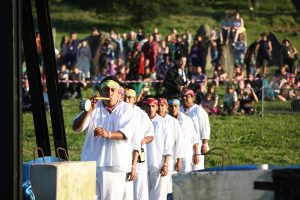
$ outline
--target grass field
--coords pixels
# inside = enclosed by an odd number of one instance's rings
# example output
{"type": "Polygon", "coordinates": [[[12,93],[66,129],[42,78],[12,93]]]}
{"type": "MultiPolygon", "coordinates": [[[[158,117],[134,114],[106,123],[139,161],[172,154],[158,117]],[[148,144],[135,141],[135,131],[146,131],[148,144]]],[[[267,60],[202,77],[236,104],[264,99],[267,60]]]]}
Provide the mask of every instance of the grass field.
{"type": "MultiPolygon", "coordinates": [[[[210,148],[219,147],[226,149],[232,161],[232,164],[260,164],[264,163],[281,165],[290,164],[300,164],[300,114],[282,114],[266,113],[262,116],[258,114],[251,116],[216,116],[210,117],[211,133],[210,148]]],[[[274,1],[270,0],[265,0],[258,10],[250,11],[247,1],[240,1],[236,0],[226,1],[217,0],[211,1],[204,0],[196,2],[192,5],[187,5],[181,14],[175,13],[171,13],[166,17],[153,19],[144,23],[144,30],[146,34],[150,34],[154,27],[158,27],[160,32],[164,35],[170,32],[172,28],[176,28],[180,34],[187,30],[194,34],[201,25],[206,24],[212,27],[219,27],[219,23],[224,10],[233,11],[238,8],[240,9],[245,22],[245,26],[247,30],[248,44],[256,40],[262,31],[273,31],[280,40],[287,36],[295,45],[298,50],[300,50],[300,40],[299,36],[300,30],[300,18],[296,11],[289,0],[274,1]]],[[[83,10],[77,7],[57,3],[50,5],[52,26],[56,28],[56,35],[55,44],[57,48],[63,35],[67,34],[71,31],[76,31],[80,39],[88,35],[90,27],[94,25],[103,31],[108,31],[112,29],[119,32],[126,32],[140,28],[129,23],[129,17],[121,13],[104,13],[93,9],[89,10],[83,10]]],[[[67,142],[70,160],[79,160],[85,135],[76,133],[71,130],[71,125],[73,117],[79,112],[78,105],[78,100],[64,100],[62,101],[67,138],[67,142]]],[[[32,114],[30,113],[23,113],[23,161],[33,160],[33,150],[36,145],[32,114]]],[[[289,108],[289,103],[275,103],[266,102],[265,108],[280,108],[285,109],[289,108]]],[[[220,158],[215,156],[208,156],[207,166],[213,166],[220,165],[220,158]]],[[[47,113],[48,124],[51,141],[52,156],[54,155],[51,122],[49,113],[47,113]]],[[[230,164],[229,159],[225,159],[225,164],[230,164]]],[[[258,110],[260,110],[261,103],[257,103],[258,110]]]]}

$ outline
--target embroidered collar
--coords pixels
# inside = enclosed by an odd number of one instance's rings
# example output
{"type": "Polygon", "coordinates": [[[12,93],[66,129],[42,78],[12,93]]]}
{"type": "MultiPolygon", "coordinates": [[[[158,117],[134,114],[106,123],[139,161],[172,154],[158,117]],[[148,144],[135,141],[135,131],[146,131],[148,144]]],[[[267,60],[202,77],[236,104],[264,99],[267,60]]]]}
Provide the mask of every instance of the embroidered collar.
{"type": "Polygon", "coordinates": [[[117,107],[117,105],[122,101],[117,101],[117,103],[112,107],[107,106],[103,104],[103,105],[108,112],[111,113],[113,112],[111,111],[115,110],[113,109],[117,107]]]}

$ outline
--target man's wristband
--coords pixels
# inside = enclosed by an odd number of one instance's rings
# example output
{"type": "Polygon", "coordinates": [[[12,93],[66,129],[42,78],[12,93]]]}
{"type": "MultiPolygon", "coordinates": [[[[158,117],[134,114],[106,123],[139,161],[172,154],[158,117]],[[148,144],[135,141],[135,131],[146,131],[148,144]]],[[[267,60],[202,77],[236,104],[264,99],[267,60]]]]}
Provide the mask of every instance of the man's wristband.
{"type": "Polygon", "coordinates": [[[111,139],[112,135],[111,131],[108,131],[108,139],[111,139]]]}

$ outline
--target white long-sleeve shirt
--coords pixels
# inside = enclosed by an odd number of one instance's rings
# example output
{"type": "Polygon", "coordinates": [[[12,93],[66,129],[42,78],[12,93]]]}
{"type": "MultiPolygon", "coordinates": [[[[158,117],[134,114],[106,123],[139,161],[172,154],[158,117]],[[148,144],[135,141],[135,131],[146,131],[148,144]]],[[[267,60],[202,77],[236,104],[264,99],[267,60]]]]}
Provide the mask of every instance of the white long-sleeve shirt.
{"type": "MultiPolygon", "coordinates": [[[[184,113],[192,119],[195,130],[198,135],[200,141],[201,140],[205,139],[209,140],[210,138],[210,127],[209,118],[207,112],[200,106],[196,104],[194,104],[194,105],[187,109],[184,113]]],[[[198,144],[201,145],[202,143],[198,144]]]]}
{"type": "Polygon", "coordinates": [[[94,109],[85,122],[82,129],[79,131],[81,132],[87,129],[86,137],[82,149],[81,160],[86,161],[96,161],[97,167],[112,167],[117,170],[122,171],[130,171],[132,163],[132,150],[139,150],[140,146],[139,140],[134,138],[136,135],[134,134],[135,126],[134,110],[132,106],[124,102],[120,102],[113,110],[110,114],[103,105],[101,101],[99,101],[98,106],[94,109]],[[125,135],[126,139],[122,140],[108,139],[100,136],[94,137],[94,129],[97,127],[103,127],[107,131],[120,131],[125,135]],[[136,141],[136,143],[132,143],[132,141],[136,141]]]}
{"type": "Polygon", "coordinates": [[[148,167],[152,167],[160,169],[162,167],[163,163],[163,156],[168,155],[172,156],[173,154],[173,141],[174,141],[172,132],[170,134],[171,128],[166,126],[165,127],[162,117],[157,114],[156,114],[152,121],[154,128],[154,140],[150,143],[147,146],[147,155],[148,167]]]}
{"type": "MultiPolygon", "coordinates": [[[[141,140],[146,137],[149,136],[154,136],[154,128],[152,122],[145,111],[144,111],[137,106],[133,105],[135,106],[133,106],[136,117],[135,120],[135,134],[138,135],[139,141],[141,146],[141,140]]],[[[144,148],[145,160],[145,164],[147,164],[147,150],[146,145],[145,143],[142,147],[144,148]]],[[[142,166],[139,165],[139,162],[137,166],[137,171],[139,171],[142,166]]],[[[142,148],[138,149],[141,150],[141,149],[142,148]]]]}
{"type": "Polygon", "coordinates": [[[184,158],[187,163],[191,163],[192,165],[192,158],[194,153],[193,146],[198,143],[200,142],[193,125],[192,119],[183,113],[181,112],[179,112],[177,118],[179,122],[182,129],[184,154],[184,158]]]}
{"type": "Polygon", "coordinates": [[[166,128],[171,129],[170,134],[173,134],[173,143],[172,147],[173,151],[173,158],[170,162],[170,165],[173,166],[176,161],[176,159],[185,157],[184,156],[184,148],[183,144],[184,140],[183,136],[183,132],[181,127],[179,121],[170,115],[168,114],[166,114],[164,118],[163,116],[164,126],[165,124],[166,128]]]}

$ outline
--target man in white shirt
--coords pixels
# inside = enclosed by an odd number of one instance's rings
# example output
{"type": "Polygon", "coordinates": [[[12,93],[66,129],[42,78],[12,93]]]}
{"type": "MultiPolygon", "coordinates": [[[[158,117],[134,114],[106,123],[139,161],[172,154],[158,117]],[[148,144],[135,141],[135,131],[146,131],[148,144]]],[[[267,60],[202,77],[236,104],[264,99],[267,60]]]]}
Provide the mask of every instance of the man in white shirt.
{"type": "Polygon", "coordinates": [[[190,117],[179,111],[180,109],[180,100],[178,99],[171,99],[168,101],[169,107],[168,106],[169,114],[173,117],[178,120],[182,129],[183,141],[184,156],[182,159],[182,168],[180,172],[181,173],[185,173],[190,172],[192,171],[192,167],[195,163],[195,165],[199,163],[199,156],[198,152],[199,140],[194,128],[193,123],[190,117]]]}
{"type": "Polygon", "coordinates": [[[164,200],[167,198],[168,190],[168,185],[170,178],[171,173],[169,169],[170,165],[170,161],[173,151],[173,141],[174,141],[172,132],[170,133],[171,129],[165,126],[161,116],[156,113],[158,108],[158,103],[157,99],[151,98],[147,98],[149,99],[144,100],[144,108],[152,122],[154,127],[154,141],[147,145],[147,155],[149,178],[149,200],[164,200]]]}
{"type": "MultiPolygon", "coordinates": [[[[184,142],[183,133],[181,127],[178,121],[173,117],[168,114],[167,115],[168,107],[168,103],[166,99],[162,98],[158,98],[158,114],[163,118],[164,124],[167,128],[171,130],[170,133],[173,134],[174,141],[173,142],[173,156],[170,162],[171,166],[169,168],[170,172],[173,174],[178,172],[181,171],[182,165],[182,159],[184,156],[184,151],[183,140],[184,142]]],[[[168,189],[168,193],[170,194],[173,192],[172,187],[172,176],[170,176],[169,184],[168,189]]]]}
{"type": "Polygon", "coordinates": [[[207,112],[200,106],[194,103],[195,98],[195,94],[192,90],[188,89],[184,91],[184,95],[183,104],[184,113],[192,119],[195,130],[198,135],[200,141],[199,142],[199,146],[201,146],[199,153],[201,153],[200,157],[200,161],[199,164],[192,166],[195,168],[192,170],[199,170],[204,169],[204,156],[207,152],[209,150],[208,143],[208,142],[210,138],[210,127],[209,118],[207,112]]]}
{"type": "Polygon", "coordinates": [[[83,111],[74,118],[72,128],[76,131],[80,132],[87,130],[84,144],[82,150],[81,160],[86,161],[96,161],[97,168],[96,173],[97,178],[96,189],[97,199],[103,199],[122,200],[123,198],[125,187],[125,182],[134,180],[136,176],[136,166],[138,154],[138,150],[140,149],[140,141],[134,133],[135,122],[134,113],[134,109],[128,104],[119,100],[119,92],[120,86],[117,80],[111,77],[104,78],[100,85],[100,91],[101,96],[110,98],[110,100],[106,100],[98,101],[96,97],[92,98],[91,103],[91,108],[86,111],[83,111]]]}
{"type": "Polygon", "coordinates": [[[146,158],[147,154],[146,149],[146,145],[153,141],[154,135],[154,128],[152,122],[146,113],[141,109],[135,105],[137,99],[136,92],[133,87],[126,86],[125,91],[125,101],[133,106],[136,116],[136,121],[135,134],[139,135],[141,139],[141,148],[140,148],[138,160],[136,172],[137,172],[137,176],[133,183],[133,199],[138,200],[148,200],[149,196],[148,185],[148,177],[147,160],[146,158]]]}

